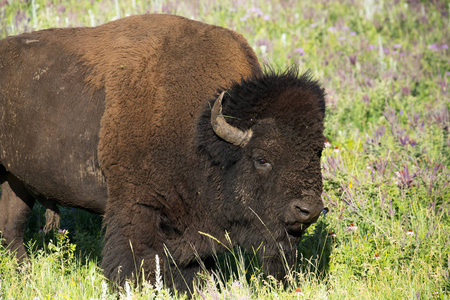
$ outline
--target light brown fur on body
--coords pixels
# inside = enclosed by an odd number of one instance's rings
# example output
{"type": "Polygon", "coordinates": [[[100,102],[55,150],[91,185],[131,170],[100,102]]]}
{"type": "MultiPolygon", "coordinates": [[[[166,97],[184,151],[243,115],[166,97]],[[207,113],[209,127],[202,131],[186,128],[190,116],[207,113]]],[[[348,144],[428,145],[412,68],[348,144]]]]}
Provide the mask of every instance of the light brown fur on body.
{"type": "MultiPolygon", "coordinates": [[[[152,258],[158,252],[162,257],[162,242],[171,238],[160,231],[162,221],[179,230],[187,230],[198,236],[198,222],[203,224],[203,230],[208,231],[207,218],[210,207],[203,207],[193,199],[183,199],[193,194],[188,183],[197,181],[201,176],[189,178],[192,169],[197,169],[199,165],[189,163],[196,155],[194,147],[188,148],[180,146],[194,144],[196,123],[205,103],[217,90],[250,75],[261,74],[261,70],[255,54],[241,35],[229,30],[180,17],[165,15],[142,15],[108,23],[94,28],[52,29],[20,35],[27,47],[38,47],[44,44],[51,53],[46,53],[42,61],[62,58],[69,58],[68,73],[75,67],[77,74],[82,74],[83,82],[68,82],[82,89],[84,99],[70,99],[88,107],[95,102],[104,101],[104,112],[101,116],[100,130],[98,134],[98,147],[95,151],[98,166],[93,171],[103,173],[108,189],[108,205],[105,212],[106,236],[103,265],[107,277],[116,278],[118,266],[122,266],[121,278],[131,275],[135,268],[129,243],[133,245],[134,255],[139,258],[152,258]],[[193,211],[199,215],[190,217],[193,224],[180,224],[181,217],[193,211]],[[198,206],[192,211],[190,206],[198,206]]],[[[36,80],[41,80],[53,70],[43,63],[31,76],[36,80]]],[[[37,188],[31,180],[25,183],[33,190],[41,192],[41,182],[37,188]]],[[[14,166],[8,167],[9,157],[4,157],[1,161],[8,170],[16,170],[14,166]]],[[[9,55],[10,62],[16,63],[21,54],[9,55]]],[[[59,204],[82,206],[66,197],[65,203],[59,204]]],[[[186,254],[186,265],[193,258],[192,254],[186,254]]],[[[60,197],[49,192],[46,196],[56,199],[60,197]]],[[[19,159],[12,164],[21,164],[19,159]]],[[[72,145],[75,151],[79,145],[72,145]]],[[[205,241],[205,247],[211,245],[205,241]]],[[[153,265],[145,269],[153,269],[153,265]]]]}

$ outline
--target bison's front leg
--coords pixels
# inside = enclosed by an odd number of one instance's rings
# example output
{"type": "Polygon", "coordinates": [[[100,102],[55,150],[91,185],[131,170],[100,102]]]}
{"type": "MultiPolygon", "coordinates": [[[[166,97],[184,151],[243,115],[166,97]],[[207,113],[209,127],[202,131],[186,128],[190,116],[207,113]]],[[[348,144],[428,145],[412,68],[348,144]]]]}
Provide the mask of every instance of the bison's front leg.
{"type": "MultiPolygon", "coordinates": [[[[153,284],[155,283],[156,255],[160,258],[164,256],[162,238],[161,233],[158,229],[160,221],[160,216],[158,211],[153,208],[135,203],[133,204],[110,201],[107,207],[107,211],[104,220],[104,225],[106,226],[105,241],[105,246],[103,250],[103,255],[102,266],[105,276],[122,286],[126,280],[138,281],[138,283],[142,283],[142,275],[153,284]]],[[[161,264],[161,271],[165,264],[161,264]]]]}
{"type": "Polygon", "coordinates": [[[23,242],[24,227],[34,205],[35,200],[29,193],[19,179],[9,173],[4,173],[1,177],[1,182],[0,215],[0,229],[2,238],[4,239],[3,244],[13,251],[16,251],[16,255],[19,260],[23,260],[27,258],[27,256],[23,242]]]}

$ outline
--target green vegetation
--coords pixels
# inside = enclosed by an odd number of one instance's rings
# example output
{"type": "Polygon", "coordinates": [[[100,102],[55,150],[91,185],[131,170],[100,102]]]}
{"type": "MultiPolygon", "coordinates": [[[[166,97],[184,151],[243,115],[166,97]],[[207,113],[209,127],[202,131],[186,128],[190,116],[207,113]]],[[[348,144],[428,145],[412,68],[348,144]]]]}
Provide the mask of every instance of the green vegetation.
{"type": "MultiPolygon", "coordinates": [[[[132,14],[160,12],[177,14],[236,30],[247,38],[262,62],[283,69],[294,63],[304,70],[309,69],[323,83],[327,93],[326,137],[330,140],[323,154],[324,200],[331,211],[310,228],[299,247],[297,268],[291,273],[285,285],[259,273],[245,273],[253,268],[252,259],[244,259],[237,248],[227,259],[236,260],[234,267],[226,263],[213,274],[199,274],[195,299],[450,299],[450,146],[449,129],[450,117],[449,82],[450,6],[446,0],[422,1],[417,0],[313,1],[213,1],[122,1],[34,0],[28,1],[0,0],[0,37],[51,27],[92,26],[132,14]],[[232,277],[228,276],[227,268],[235,268],[232,277]]],[[[116,290],[109,287],[98,266],[101,248],[101,219],[83,212],[63,209],[63,228],[68,228],[69,232],[60,232],[46,237],[37,231],[42,224],[42,208],[37,207],[28,225],[27,234],[30,253],[30,264],[19,265],[4,249],[0,247],[0,299],[116,299],[118,295],[124,299],[180,298],[175,292],[163,289],[155,282],[145,283],[141,292],[130,286],[116,290]]]]}

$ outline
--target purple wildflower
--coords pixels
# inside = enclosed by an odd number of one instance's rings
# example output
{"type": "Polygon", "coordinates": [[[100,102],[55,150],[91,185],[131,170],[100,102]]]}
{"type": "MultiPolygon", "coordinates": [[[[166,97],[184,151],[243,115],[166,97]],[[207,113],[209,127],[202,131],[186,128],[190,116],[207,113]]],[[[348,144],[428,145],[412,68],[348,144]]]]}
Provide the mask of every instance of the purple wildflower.
{"type": "Polygon", "coordinates": [[[251,11],[254,15],[259,17],[263,15],[263,13],[261,9],[259,8],[252,7],[250,10],[250,13],[251,11]]]}
{"type": "Polygon", "coordinates": [[[337,176],[337,175],[340,171],[345,169],[345,165],[343,160],[341,156],[337,155],[338,156],[326,156],[326,162],[324,162],[323,167],[323,171],[324,177],[329,178],[331,178],[331,176],[337,176]]]}
{"type": "Polygon", "coordinates": [[[446,44],[442,44],[441,47],[441,49],[446,49],[444,50],[448,49],[448,45],[446,44]]]}
{"type": "Polygon", "coordinates": [[[445,166],[439,163],[436,163],[432,169],[428,167],[424,168],[421,173],[423,179],[425,183],[428,187],[428,193],[431,195],[433,187],[435,186],[437,180],[439,179],[440,173],[445,172],[445,166]]]}
{"type": "Polygon", "coordinates": [[[402,136],[404,135],[400,135],[404,132],[399,132],[399,136],[398,137],[400,142],[402,146],[404,146],[408,144],[410,140],[409,141],[409,137],[408,135],[402,136]]]}
{"type": "Polygon", "coordinates": [[[240,18],[240,21],[246,21],[249,17],[249,16],[247,13],[245,16],[240,18]]]}
{"type": "Polygon", "coordinates": [[[434,122],[438,125],[443,127],[444,128],[448,126],[450,119],[450,113],[445,105],[442,108],[436,109],[432,112],[431,116],[434,122]]]}
{"type": "Polygon", "coordinates": [[[415,128],[423,129],[424,125],[424,121],[422,120],[421,119],[421,114],[420,112],[416,113],[412,112],[410,116],[409,114],[408,117],[410,125],[411,126],[415,128]]]}
{"type": "Polygon", "coordinates": [[[386,127],[382,125],[376,130],[376,133],[375,131],[376,136],[380,137],[383,136],[386,130],[386,127]]]}
{"type": "Polygon", "coordinates": [[[418,173],[410,174],[409,169],[406,165],[404,165],[402,170],[395,172],[396,178],[397,176],[396,184],[402,187],[409,187],[411,186],[413,181],[417,174],[418,173]]]}
{"type": "Polygon", "coordinates": [[[389,161],[381,158],[373,162],[371,167],[369,166],[370,168],[372,180],[375,181],[375,175],[380,178],[384,178],[386,174],[390,173],[392,167],[390,161],[389,161]]]}
{"type": "Polygon", "coordinates": [[[266,15],[262,18],[266,21],[270,20],[270,16],[268,15],[266,15]]]}
{"type": "Polygon", "coordinates": [[[394,44],[393,47],[394,49],[398,49],[402,48],[402,45],[400,44],[394,44]]]}
{"type": "Polygon", "coordinates": [[[437,44],[432,44],[428,46],[428,49],[433,51],[437,51],[438,49],[438,48],[437,44]]]}
{"type": "Polygon", "coordinates": [[[300,55],[305,55],[304,49],[300,47],[301,48],[294,49],[296,50],[294,51],[300,55]]]}
{"type": "Polygon", "coordinates": [[[354,31],[352,31],[352,33],[351,31],[349,35],[351,36],[355,36],[358,34],[354,31]]]}
{"type": "Polygon", "coordinates": [[[386,128],[386,127],[382,125],[374,131],[374,135],[373,138],[371,138],[369,137],[366,141],[366,143],[374,145],[379,145],[380,143],[381,137],[385,134],[386,128]]]}
{"type": "Polygon", "coordinates": [[[366,94],[363,95],[363,100],[366,104],[370,104],[370,99],[368,95],[366,94]]]}
{"type": "Polygon", "coordinates": [[[375,49],[376,47],[376,46],[371,44],[367,47],[367,51],[368,49],[370,51],[375,49]]]}

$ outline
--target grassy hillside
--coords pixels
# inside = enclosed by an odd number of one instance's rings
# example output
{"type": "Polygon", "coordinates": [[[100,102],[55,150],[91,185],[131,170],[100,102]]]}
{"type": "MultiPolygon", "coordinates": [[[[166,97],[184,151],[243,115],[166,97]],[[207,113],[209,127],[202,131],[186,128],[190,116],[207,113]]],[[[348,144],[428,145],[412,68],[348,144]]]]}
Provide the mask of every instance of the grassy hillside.
{"type": "MultiPolygon", "coordinates": [[[[450,299],[450,140],[449,136],[450,26],[448,1],[392,0],[297,1],[291,0],[218,1],[212,0],[188,1],[132,1],[34,0],[28,1],[0,0],[0,38],[28,31],[52,27],[93,26],[129,15],[154,12],[176,14],[233,29],[243,34],[254,48],[261,62],[283,69],[295,63],[303,70],[309,70],[322,82],[327,92],[326,145],[323,157],[324,201],[331,211],[311,227],[299,246],[297,267],[293,270],[284,286],[270,277],[266,278],[257,272],[250,274],[252,263],[241,257],[238,248],[226,258],[221,258],[222,266],[215,274],[200,274],[194,298],[202,299],[450,299]],[[238,262],[234,275],[228,277],[228,260],[238,262]]],[[[37,206],[27,228],[27,238],[32,264],[17,267],[17,262],[0,247],[0,299],[116,299],[118,295],[124,299],[180,298],[175,291],[162,288],[160,282],[145,283],[141,292],[129,286],[117,291],[109,288],[98,266],[102,244],[99,217],[71,209],[63,210],[63,229],[69,230],[46,235],[38,231],[42,223],[42,208],[37,206]]]]}

